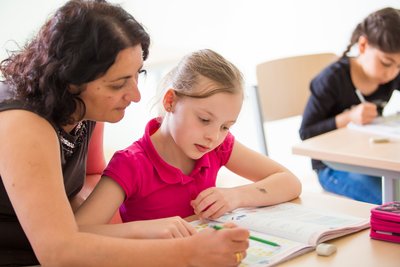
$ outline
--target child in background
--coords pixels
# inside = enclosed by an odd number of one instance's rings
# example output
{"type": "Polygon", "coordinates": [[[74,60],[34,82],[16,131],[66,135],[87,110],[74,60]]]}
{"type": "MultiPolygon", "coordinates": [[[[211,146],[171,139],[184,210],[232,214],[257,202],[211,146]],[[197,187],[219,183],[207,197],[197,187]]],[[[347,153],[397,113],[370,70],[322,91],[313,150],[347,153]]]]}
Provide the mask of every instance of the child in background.
{"type": "Polygon", "coordinates": [[[244,99],[242,75],[236,67],[218,54],[210,50],[201,50],[187,56],[167,76],[165,82],[166,86],[162,99],[163,115],[150,121],[147,125],[144,136],[126,149],[116,152],[106,168],[98,185],[81,209],[87,209],[84,216],[77,215],[79,222],[89,224],[95,221],[107,222],[119,207],[122,221],[146,220],[174,216],[187,217],[195,214],[202,218],[216,218],[239,207],[271,205],[291,200],[299,196],[301,189],[301,183],[290,171],[267,157],[248,148],[236,140],[229,130],[237,120],[244,99]],[[218,170],[225,165],[229,170],[254,182],[247,185],[230,188],[219,188],[215,187],[218,170]]]}
{"type": "MultiPolygon", "coordinates": [[[[304,112],[300,131],[300,136],[302,140],[328,132],[338,128],[346,127],[348,123],[367,124],[380,115],[384,106],[390,98],[394,90],[400,88],[400,9],[384,8],[369,15],[358,25],[353,32],[350,43],[340,59],[326,68],[312,80],[310,87],[311,94],[304,112]],[[357,57],[349,57],[348,54],[351,48],[357,44],[358,52],[357,57]]],[[[346,196],[356,200],[377,204],[382,203],[381,190],[381,178],[373,176],[334,170],[326,166],[320,161],[312,160],[313,169],[317,172],[320,183],[326,191],[346,196]]]]}

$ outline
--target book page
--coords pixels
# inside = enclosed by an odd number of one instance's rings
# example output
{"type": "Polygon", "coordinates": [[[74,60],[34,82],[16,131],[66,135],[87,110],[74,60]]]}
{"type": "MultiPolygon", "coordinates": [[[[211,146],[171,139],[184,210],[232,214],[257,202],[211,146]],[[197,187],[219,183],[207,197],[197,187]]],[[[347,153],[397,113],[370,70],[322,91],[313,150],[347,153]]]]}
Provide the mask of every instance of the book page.
{"type": "Polygon", "coordinates": [[[231,213],[225,214],[216,220],[222,222],[232,221],[236,224],[245,228],[262,233],[279,237],[315,246],[319,243],[322,236],[327,240],[369,227],[369,218],[361,218],[340,214],[307,208],[298,204],[292,203],[284,203],[267,207],[239,209],[231,213]],[[333,234],[331,238],[329,234],[333,234]]]}
{"type": "Polygon", "coordinates": [[[350,122],[347,126],[347,128],[361,131],[377,135],[394,138],[400,138],[400,114],[396,114],[392,115],[383,117],[379,117],[374,120],[369,124],[363,125],[356,124],[352,122],[350,122]]]}
{"type": "MultiPolygon", "coordinates": [[[[246,252],[247,253],[246,257],[239,266],[244,267],[253,266],[251,267],[271,266],[275,265],[280,262],[285,261],[294,257],[305,253],[313,249],[312,247],[306,244],[282,238],[253,231],[250,231],[250,235],[279,244],[279,247],[272,246],[259,242],[253,240],[249,240],[249,247],[246,252]]],[[[199,231],[216,224],[215,222],[209,222],[195,221],[190,223],[199,231]]]]}

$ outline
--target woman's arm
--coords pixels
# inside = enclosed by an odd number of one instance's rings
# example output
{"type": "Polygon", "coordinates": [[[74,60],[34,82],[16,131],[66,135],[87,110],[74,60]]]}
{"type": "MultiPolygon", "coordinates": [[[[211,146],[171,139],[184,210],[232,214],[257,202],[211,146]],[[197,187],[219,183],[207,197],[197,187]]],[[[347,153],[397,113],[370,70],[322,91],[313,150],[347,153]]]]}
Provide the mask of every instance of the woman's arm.
{"type": "Polygon", "coordinates": [[[0,111],[0,171],[4,185],[21,224],[41,264],[45,266],[185,266],[193,265],[206,266],[235,266],[235,252],[245,250],[248,246],[248,232],[243,229],[231,229],[224,231],[214,231],[208,229],[196,235],[186,238],[162,240],[135,240],[109,237],[79,232],[75,219],[64,189],[60,159],[59,143],[54,130],[48,122],[33,113],[19,110],[0,111]]]}
{"type": "Polygon", "coordinates": [[[215,218],[220,216],[224,213],[240,207],[250,207],[270,205],[291,200],[299,196],[301,192],[301,184],[298,178],[292,173],[281,165],[264,155],[252,150],[235,140],[232,153],[226,167],[233,172],[254,182],[250,184],[231,188],[210,188],[203,191],[199,195],[192,203],[196,213],[201,217],[208,218],[215,218]]]}

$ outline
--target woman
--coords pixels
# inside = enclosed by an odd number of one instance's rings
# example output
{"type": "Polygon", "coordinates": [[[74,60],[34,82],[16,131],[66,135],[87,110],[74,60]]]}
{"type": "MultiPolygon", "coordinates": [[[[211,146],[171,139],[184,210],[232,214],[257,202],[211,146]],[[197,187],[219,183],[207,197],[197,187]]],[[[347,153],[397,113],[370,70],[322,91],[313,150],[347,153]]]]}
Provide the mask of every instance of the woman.
{"type": "Polygon", "coordinates": [[[79,227],[75,221],[71,204],[83,185],[88,142],[96,121],[117,122],[123,118],[125,109],[129,104],[141,100],[137,86],[138,76],[142,71],[143,60],[148,57],[149,37],[141,25],[129,14],[118,6],[101,1],[71,0],[60,8],[43,26],[36,37],[19,52],[12,55],[2,63],[0,67],[4,80],[0,87],[0,237],[0,265],[10,265],[14,266],[40,264],[47,266],[166,266],[237,266],[243,257],[248,246],[248,231],[237,228],[218,231],[208,229],[195,235],[192,227],[179,218],[119,225],[102,225],[79,227]],[[159,238],[172,236],[186,238],[139,240],[134,238],[159,238]]]}

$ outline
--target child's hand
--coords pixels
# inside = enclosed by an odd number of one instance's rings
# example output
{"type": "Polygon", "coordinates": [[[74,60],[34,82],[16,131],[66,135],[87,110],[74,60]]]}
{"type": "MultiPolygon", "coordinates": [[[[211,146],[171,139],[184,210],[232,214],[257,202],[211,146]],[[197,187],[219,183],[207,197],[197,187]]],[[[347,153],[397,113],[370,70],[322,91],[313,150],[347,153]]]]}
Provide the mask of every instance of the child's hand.
{"type": "Polygon", "coordinates": [[[192,206],[196,215],[203,219],[209,218],[214,219],[219,217],[225,213],[233,210],[238,207],[238,197],[235,188],[219,188],[213,187],[205,190],[200,193],[195,200],[191,201],[192,206]]]}
{"type": "Polygon", "coordinates": [[[197,233],[196,229],[189,223],[180,217],[176,216],[174,217],[151,220],[130,222],[134,228],[134,232],[139,234],[134,236],[137,238],[179,238],[193,235],[197,233]]]}
{"type": "Polygon", "coordinates": [[[350,111],[350,118],[352,122],[362,125],[370,123],[374,119],[378,116],[377,107],[375,104],[369,102],[365,102],[353,107],[350,111]]]}

